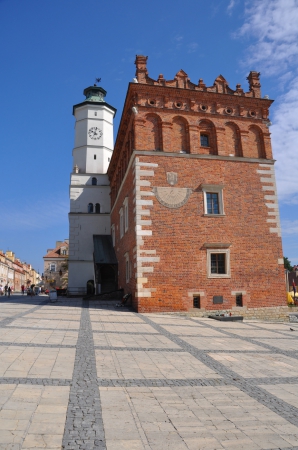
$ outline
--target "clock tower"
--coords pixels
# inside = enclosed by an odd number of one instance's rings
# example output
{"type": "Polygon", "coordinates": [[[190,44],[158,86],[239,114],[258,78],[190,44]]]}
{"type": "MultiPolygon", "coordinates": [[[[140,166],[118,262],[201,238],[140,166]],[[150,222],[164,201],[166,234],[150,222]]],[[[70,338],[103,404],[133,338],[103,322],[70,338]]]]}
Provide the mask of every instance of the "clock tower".
{"type": "Polygon", "coordinates": [[[93,255],[94,251],[93,235],[110,235],[110,189],[107,171],[113,150],[113,120],[117,110],[105,101],[106,91],[101,87],[95,85],[84,89],[85,100],[81,103],[74,105],[73,112],[75,119],[75,141],[73,151],[73,171],[70,178],[70,202],[69,225],[69,290],[71,294],[85,294],[87,290],[87,282],[90,286],[95,279],[93,255]]]}

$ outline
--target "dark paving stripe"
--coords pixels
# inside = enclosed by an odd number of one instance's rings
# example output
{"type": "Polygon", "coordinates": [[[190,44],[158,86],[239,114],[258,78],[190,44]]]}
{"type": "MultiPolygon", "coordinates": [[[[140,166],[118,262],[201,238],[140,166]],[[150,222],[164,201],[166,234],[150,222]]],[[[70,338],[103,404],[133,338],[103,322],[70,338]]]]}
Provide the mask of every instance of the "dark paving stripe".
{"type": "MultiPolygon", "coordinates": [[[[298,427],[298,409],[266,391],[253,383],[249,383],[248,380],[214,359],[205,351],[201,351],[189,344],[183,341],[183,337],[180,338],[173,334],[167,331],[161,326],[154,323],[150,318],[143,316],[144,321],[169,339],[177,344],[187,352],[220,375],[225,379],[227,383],[236,387],[258,402],[294,425],[298,427]]],[[[256,343],[249,338],[240,337],[243,341],[256,343]]],[[[236,336],[231,333],[221,330],[220,331],[227,335],[235,337],[236,336]]],[[[284,354],[284,352],[274,348],[276,354],[284,354]]],[[[217,328],[204,323],[207,327],[217,330],[217,328]]],[[[264,344],[263,347],[271,349],[273,348],[264,344]]],[[[281,378],[281,380],[285,380],[285,378],[281,378]]]]}
{"type": "Polygon", "coordinates": [[[93,338],[89,312],[89,302],[84,300],[81,318],[79,335],[77,345],[74,368],[66,419],[62,448],[68,450],[79,449],[83,450],[92,449],[99,449],[106,450],[105,437],[103,425],[101,404],[97,380],[96,364],[93,338]]]}

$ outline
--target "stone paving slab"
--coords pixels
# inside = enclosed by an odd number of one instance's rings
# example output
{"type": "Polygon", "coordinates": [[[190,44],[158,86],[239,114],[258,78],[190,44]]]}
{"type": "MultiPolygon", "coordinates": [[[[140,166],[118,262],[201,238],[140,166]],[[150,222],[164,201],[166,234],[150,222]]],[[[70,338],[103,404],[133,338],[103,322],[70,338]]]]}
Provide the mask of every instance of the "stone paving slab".
{"type": "Polygon", "coordinates": [[[31,299],[13,295],[10,300],[0,300],[0,450],[58,449],[73,450],[100,449],[104,450],[225,449],[229,450],[298,449],[298,324],[270,323],[255,321],[240,323],[219,322],[206,318],[191,318],[181,314],[137,314],[126,308],[116,308],[117,301],[84,301],[80,299],[60,299],[52,305],[45,296],[31,299]]]}
{"type": "Polygon", "coordinates": [[[77,340],[78,336],[78,331],[70,331],[44,330],[20,328],[7,328],[2,330],[0,337],[0,342],[8,342],[18,344],[18,343],[45,344],[68,345],[76,345],[77,340]]]}
{"type": "Polygon", "coordinates": [[[115,348],[119,348],[136,347],[147,349],[147,348],[164,349],[180,349],[180,346],[172,342],[164,336],[160,335],[144,334],[140,334],[136,339],[136,335],[124,334],[119,333],[115,334],[110,333],[108,334],[96,334],[95,332],[94,337],[94,344],[97,346],[110,346],[115,348]]]}

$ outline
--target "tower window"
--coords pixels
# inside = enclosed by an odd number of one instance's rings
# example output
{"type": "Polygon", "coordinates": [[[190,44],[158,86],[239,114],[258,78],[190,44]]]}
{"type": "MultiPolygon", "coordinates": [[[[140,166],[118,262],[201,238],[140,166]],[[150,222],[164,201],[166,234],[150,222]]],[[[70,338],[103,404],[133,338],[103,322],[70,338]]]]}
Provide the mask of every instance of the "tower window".
{"type": "Polygon", "coordinates": [[[93,205],[94,204],[90,203],[88,205],[88,213],[93,213],[93,205]]]}
{"type": "Polygon", "coordinates": [[[97,112],[94,112],[94,116],[97,116],[97,112]]]}
{"type": "Polygon", "coordinates": [[[94,156],[94,160],[96,160],[97,159],[95,154],[94,156]]]}
{"type": "Polygon", "coordinates": [[[200,143],[202,147],[209,147],[209,136],[206,134],[201,134],[200,137],[200,143]]]}
{"type": "Polygon", "coordinates": [[[92,185],[97,185],[97,178],[93,177],[92,180],[92,185]]]}

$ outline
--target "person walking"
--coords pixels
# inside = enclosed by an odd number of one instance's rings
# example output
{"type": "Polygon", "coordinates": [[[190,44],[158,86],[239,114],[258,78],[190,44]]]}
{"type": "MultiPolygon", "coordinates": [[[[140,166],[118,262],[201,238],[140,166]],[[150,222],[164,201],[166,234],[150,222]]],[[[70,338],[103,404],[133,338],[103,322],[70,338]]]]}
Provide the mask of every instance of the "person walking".
{"type": "Polygon", "coordinates": [[[7,295],[8,287],[6,284],[4,288],[5,294],[6,297],[7,295]]]}
{"type": "Polygon", "coordinates": [[[9,285],[7,290],[8,294],[8,297],[10,297],[11,292],[11,288],[9,285]]]}
{"type": "Polygon", "coordinates": [[[0,296],[4,295],[3,294],[3,287],[1,283],[0,285],[0,296]]]}
{"type": "Polygon", "coordinates": [[[22,295],[24,295],[25,286],[23,284],[21,287],[22,295]]]}

